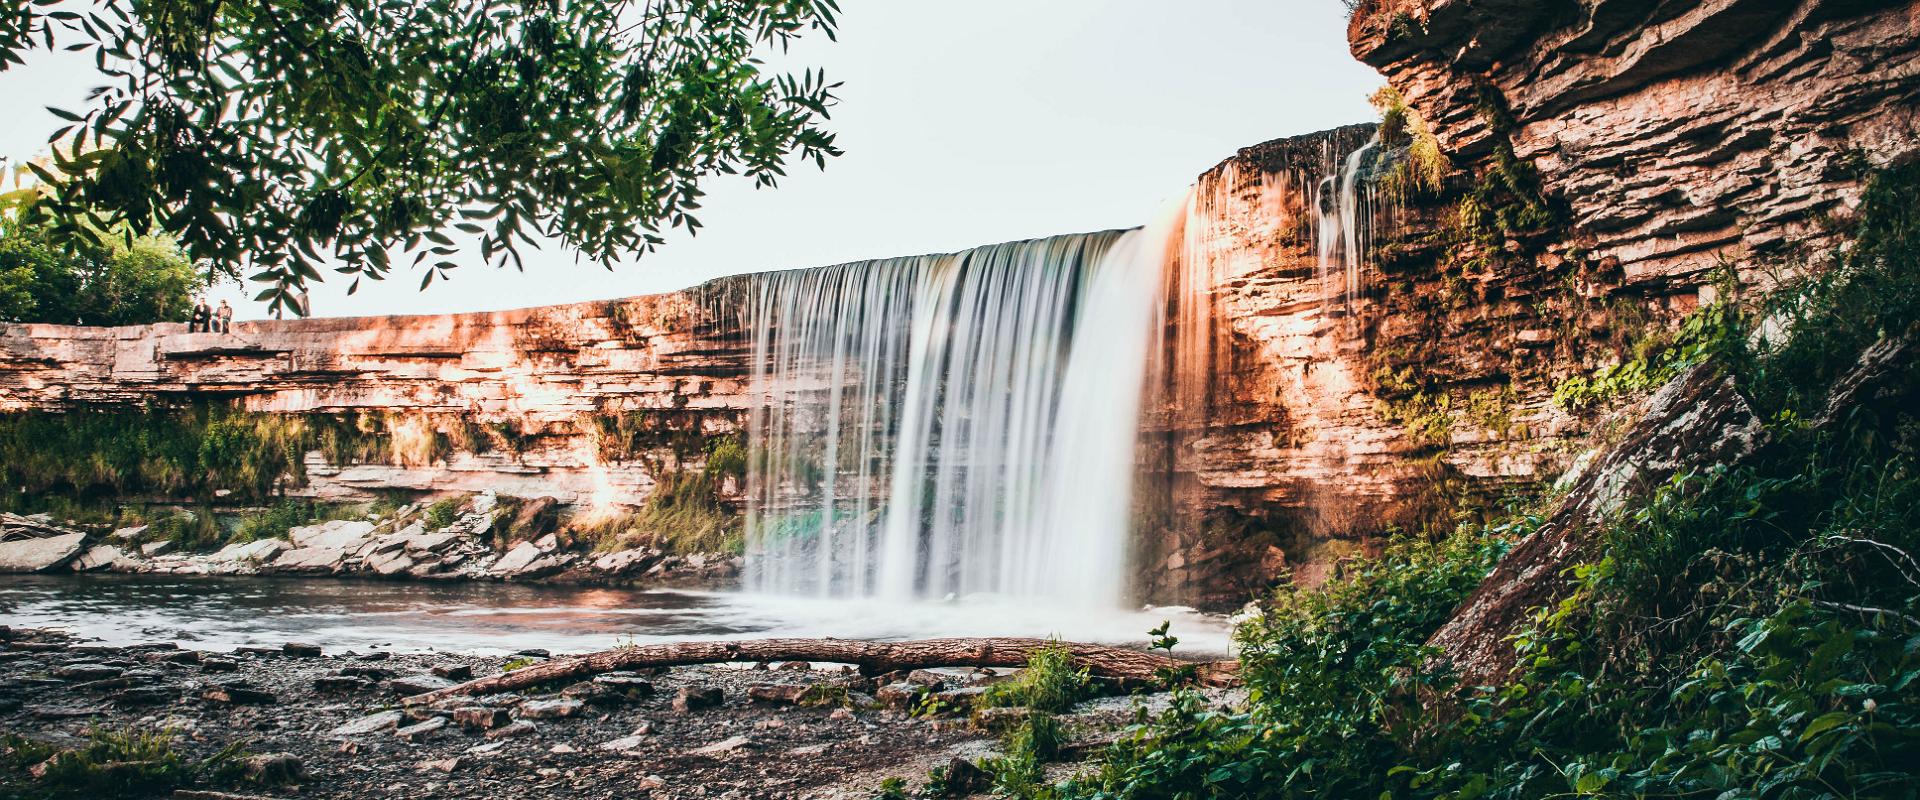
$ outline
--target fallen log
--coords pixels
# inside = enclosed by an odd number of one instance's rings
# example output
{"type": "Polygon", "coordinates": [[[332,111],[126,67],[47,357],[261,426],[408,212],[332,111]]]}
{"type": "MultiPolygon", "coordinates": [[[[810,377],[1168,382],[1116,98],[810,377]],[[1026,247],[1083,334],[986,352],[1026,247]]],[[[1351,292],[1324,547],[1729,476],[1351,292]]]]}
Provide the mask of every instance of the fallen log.
{"type": "Polygon", "coordinates": [[[1238,683],[1237,661],[1189,662],[1162,655],[1116,647],[1042,639],[997,637],[993,638],[950,638],[895,642],[830,639],[780,639],[690,642],[625,647],[571,658],[561,658],[405,698],[405,705],[425,705],[453,696],[505,693],[537,685],[626,669],[735,662],[808,661],[857,665],[863,674],[874,675],[900,670],[948,667],[1022,667],[1036,650],[1055,645],[1069,648],[1077,665],[1096,677],[1149,682],[1163,670],[1192,666],[1201,685],[1230,686],[1238,683]]]}

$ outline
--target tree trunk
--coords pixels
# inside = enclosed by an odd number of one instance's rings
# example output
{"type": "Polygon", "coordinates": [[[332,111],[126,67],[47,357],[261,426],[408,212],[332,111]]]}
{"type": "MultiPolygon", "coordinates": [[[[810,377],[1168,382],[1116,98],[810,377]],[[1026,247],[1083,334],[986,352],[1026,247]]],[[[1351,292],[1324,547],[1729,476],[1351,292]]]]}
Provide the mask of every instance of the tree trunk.
{"type": "Polygon", "coordinates": [[[877,642],[835,639],[778,639],[673,643],[627,647],[577,657],[556,659],[509,672],[406,698],[406,705],[430,704],[451,696],[495,694],[551,682],[633,668],[736,662],[783,661],[814,661],[857,665],[863,673],[871,675],[906,669],[973,666],[990,667],[1023,667],[1034,651],[1057,644],[1070,650],[1077,665],[1097,677],[1140,681],[1153,680],[1162,669],[1193,666],[1202,685],[1227,686],[1238,684],[1237,661],[1188,662],[1161,655],[1116,647],[1028,638],[948,638],[899,642],[877,642]]]}

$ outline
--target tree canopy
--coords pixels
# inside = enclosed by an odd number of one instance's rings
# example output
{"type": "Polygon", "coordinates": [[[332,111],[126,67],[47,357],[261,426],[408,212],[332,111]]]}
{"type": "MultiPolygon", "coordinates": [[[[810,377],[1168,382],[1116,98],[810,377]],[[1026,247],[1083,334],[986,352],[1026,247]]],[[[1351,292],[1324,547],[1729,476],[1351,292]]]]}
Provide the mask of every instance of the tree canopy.
{"type": "Polygon", "coordinates": [[[835,88],[820,71],[775,72],[762,60],[810,31],[833,37],[838,9],[832,0],[28,0],[0,13],[0,71],[24,63],[36,49],[91,53],[104,82],[78,108],[50,109],[69,123],[54,133],[54,169],[34,168],[49,189],[26,217],[58,241],[95,240],[103,230],[170,233],[192,259],[237,268],[263,287],[257,296],[275,311],[299,311],[294,297],[329,266],[355,282],[390,275],[396,253],[424,271],[422,288],[457,266],[454,231],[477,237],[481,255],[493,264],[521,266],[520,247],[547,236],[602,264],[653,250],[673,226],[697,230],[701,178],[735,173],[772,187],[791,161],[824,163],[840,153],[825,127],[835,88]]]}
{"type": "Polygon", "coordinates": [[[186,320],[194,291],[204,285],[204,278],[194,264],[169,240],[155,236],[138,238],[129,246],[109,236],[105,245],[72,247],[56,244],[41,227],[7,226],[0,234],[0,322],[35,322],[110,326],[186,320]]]}

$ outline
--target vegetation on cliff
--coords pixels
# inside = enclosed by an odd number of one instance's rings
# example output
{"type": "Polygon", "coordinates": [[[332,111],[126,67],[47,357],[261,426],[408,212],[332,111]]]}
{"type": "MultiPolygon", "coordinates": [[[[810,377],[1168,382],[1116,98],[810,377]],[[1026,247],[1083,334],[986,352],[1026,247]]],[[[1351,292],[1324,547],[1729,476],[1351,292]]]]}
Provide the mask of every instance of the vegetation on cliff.
{"type": "Polygon", "coordinates": [[[205,280],[177,246],[163,237],[143,237],[130,243],[110,239],[101,245],[71,249],[55,244],[41,227],[0,224],[0,321],[111,326],[187,320],[195,291],[205,280]]]}
{"type": "Polygon", "coordinates": [[[1243,706],[1218,709],[1191,692],[1111,746],[1097,771],[1057,785],[1002,782],[1006,795],[1047,798],[1364,797],[1912,797],[1920,788],[1920,510],[1920,424],[1909,409],[1858,406],[1818,427],[1831,387],[1869,347],[1920,327],[1920,237],[1912,200],[1920,190],[1920,165],[1876,175],[1853,230],[1855,244],[1827,270],[1800,278],[1756,303],[1727,302],[1711,335],[1687,342],[1690,351],[1728,371],[1769,424],[1772,446],[1747,463],[1678,476],[1614,515],[1587,560],[1566,576],[1577,588],[1566,601],[1538,610],[1529,631],[1515,640],[1516,673],[1496,686],[1461,686],[1427,638],[1479,582],[1505,546],[1538,525],[1539,516],[1518,512],[1506,524],[1468,527],[1439,543],[1403,542],[1316,590],[1285,589],[1239,631],[1250,694],[1243,706]]]}

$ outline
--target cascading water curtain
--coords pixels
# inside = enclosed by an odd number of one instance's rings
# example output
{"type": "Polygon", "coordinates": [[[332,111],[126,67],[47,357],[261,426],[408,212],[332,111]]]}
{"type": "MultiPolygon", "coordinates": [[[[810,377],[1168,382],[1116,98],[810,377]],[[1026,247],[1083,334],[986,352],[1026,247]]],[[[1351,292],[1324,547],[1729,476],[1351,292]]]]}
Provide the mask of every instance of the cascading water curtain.
{"type": "Polygon", "coordinates": [[[747,290],[757,404],[750,418],[748,582],[756,590],[791,594],[909,598],[988,593],[1099,605],[1118,605],[1125,591],[1134,456],[1143,386],[1167,248],[1165,229],[1056,237],[984,247],[955,254],[887,260],[758,276],[747,290]]]}

